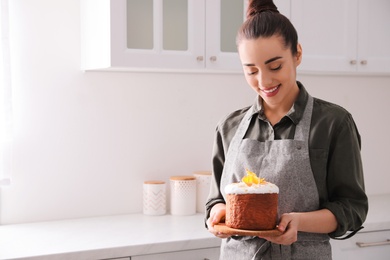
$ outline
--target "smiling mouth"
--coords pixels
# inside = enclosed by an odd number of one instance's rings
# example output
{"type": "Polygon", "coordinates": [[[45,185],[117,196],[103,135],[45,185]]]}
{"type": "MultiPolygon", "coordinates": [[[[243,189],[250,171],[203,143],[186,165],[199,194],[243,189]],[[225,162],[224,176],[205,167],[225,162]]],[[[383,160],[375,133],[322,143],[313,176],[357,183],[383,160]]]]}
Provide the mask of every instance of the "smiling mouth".
{"type": "Polygon", "coordinates": [[[275,87],[268,89],[263,89],[262,91],[268,94],[271,93],[275,92],[280,86],[280,84],[275,87]]]}

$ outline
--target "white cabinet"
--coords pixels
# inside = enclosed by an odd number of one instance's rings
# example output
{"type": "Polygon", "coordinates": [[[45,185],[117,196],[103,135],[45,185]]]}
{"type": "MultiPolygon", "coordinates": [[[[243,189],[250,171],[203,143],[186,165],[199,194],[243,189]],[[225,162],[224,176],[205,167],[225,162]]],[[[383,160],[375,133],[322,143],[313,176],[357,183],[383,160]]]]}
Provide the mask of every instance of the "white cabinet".
{"type": "Polygon", "coordinates": [[[390,10],[390,1],[386,0],[292,0],[291,9],[291,20],[298,32],[299,40],[302,45],[303,51],[303,61],[298,70],[305,72],[320,72],[327,73],[331,72],[342,73],[390,73],[390,30],[390,18],[389,14],[390,10]]]}
{"type": "Polygon", "coordinates": [[[357,234],[350,239],[342,240],[331,240],[333,257],[334,260],[343,260],[347,259],[360,260],[365,260],[369,259],[378,260],[386,260],[390,259],[390,230],[385,231],[367,232],[362,232],[357,234]]]}
{"type": "MultiPolygon", "coordinates": [[[[244,20],[248,0],[145,0],[141,1],[125,0],[81,0],[81,9],[82,67],[86,70],[106,69],[141,70],[154,70],[225,71],[242,71],[235,43],[237,30],[244,20]]],[[[282,0],[275,1],[281,12],[289,16],[290,1],[282,0]]]]}
{"type": "Polygon", "coordinates": [[[182,259],[189,260],[217,260],[219,259],[220,249],[219,247],[215,247],[211,248],[192,250],[181,251],[175,252],[171,252],[155,254],[135,256],[131,256],[131,260],[157,260],[155,259],[162,260],[184,260],[182,259]]]}
{"type": "Polygon", "coordinates": [[[157,69],[203,70],[207,69],[216,70],[237,70],[241,68],[235,45],[235,33],[244,20],[244,0],[149,0],[138,1],[128,0],[82,0],[81,10],[82,20],[82,44],[83,66],[84,70],[97,69],[157,69]]]}
{"type": "Polygon", "coordinates": [[[360,0],[358,8],[359,10],[359,18],[358,22],[359,26],[358,37],[358,53],[357,57],[358,69],[363,72],[385,72],[390,73],[390,14],[390,0],[360,0]]]}

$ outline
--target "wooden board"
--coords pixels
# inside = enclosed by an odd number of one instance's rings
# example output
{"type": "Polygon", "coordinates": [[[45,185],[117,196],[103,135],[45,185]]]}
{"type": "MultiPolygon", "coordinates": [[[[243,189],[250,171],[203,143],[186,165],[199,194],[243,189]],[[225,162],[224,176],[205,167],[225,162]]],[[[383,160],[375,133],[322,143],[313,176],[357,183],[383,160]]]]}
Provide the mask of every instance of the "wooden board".
{"type": "Polygon", "coordinates": [[[273,237],[274,236],[278,236],[282,234],[282,232],[277,229],[267,230],[250,230],[234,229],[227,226],[223,223],[218,224],[214,225],[214,229],[219,232],[224,233],[230,235],[250,236],[269,236],[273,237]]]}

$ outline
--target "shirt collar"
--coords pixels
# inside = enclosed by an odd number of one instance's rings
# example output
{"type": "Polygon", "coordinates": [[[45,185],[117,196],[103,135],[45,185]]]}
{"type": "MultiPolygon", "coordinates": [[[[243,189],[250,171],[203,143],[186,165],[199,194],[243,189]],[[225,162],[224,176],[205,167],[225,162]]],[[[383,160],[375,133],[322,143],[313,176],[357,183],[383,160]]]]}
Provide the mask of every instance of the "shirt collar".
{"type": "MultiPolygon", "coordinates": [[[[294,124],[298,124],[303,115],[304,109],[305,109],[308,98],[308,93],[302,84],[298,80],[297,83],[300,90],[298,96],[296,100],[286,115],[294,124]]],[[[257,96],[252,115],[251,117],[252,117],[256,114],[258,115],[259,119],[263,120],[267,120],[264,114],[264,109],[262,105],[262,100],[260,96],[257,96]]]]}

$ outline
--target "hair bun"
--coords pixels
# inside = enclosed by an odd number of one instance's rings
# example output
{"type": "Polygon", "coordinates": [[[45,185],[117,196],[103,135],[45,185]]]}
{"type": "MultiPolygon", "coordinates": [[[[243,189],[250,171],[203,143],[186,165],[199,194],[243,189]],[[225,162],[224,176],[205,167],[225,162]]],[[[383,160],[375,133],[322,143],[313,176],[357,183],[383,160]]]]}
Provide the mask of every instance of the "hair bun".
{"type": "Polygon", "coordinates": [[[269,11],[279,13],[279,12],[276,6],[273,2],[273,0],[249,0],[249,4],[247,12],[247,18],[249,18],[255,15],[265,11],[269,11]]]}

